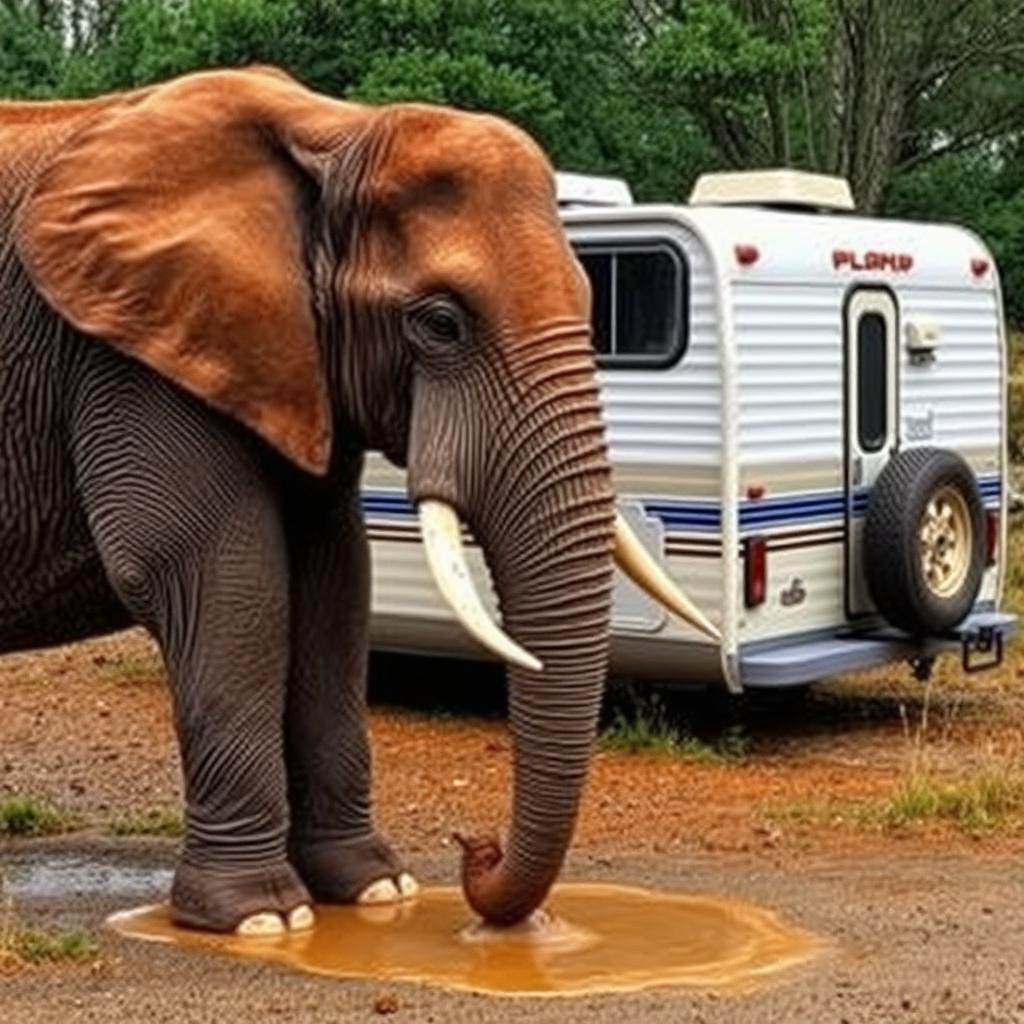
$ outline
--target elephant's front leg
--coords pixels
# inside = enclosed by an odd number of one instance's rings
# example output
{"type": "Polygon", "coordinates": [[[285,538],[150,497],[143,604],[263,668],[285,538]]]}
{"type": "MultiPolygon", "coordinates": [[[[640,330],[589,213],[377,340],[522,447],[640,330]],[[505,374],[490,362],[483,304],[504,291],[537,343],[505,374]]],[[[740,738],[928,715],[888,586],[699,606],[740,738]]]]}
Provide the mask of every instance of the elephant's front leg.
{"type": "Polygon", "coordinates": [[[287,692],[286,749],[291,817],[290,858],[317,901],[327,902],[394,902],[413,896],[418,886],[373,827],[371,807],[371,759],[367,729],[366,688],[370,602],[370,553],[359,504],[358,481],[362,458],[352,455],[344,468],[341,492],[336,478],[331,481],[333,497],[325,502],[323,484],[293,492],[287,527],[291,565],[291,661],[287,692]]]}
{"type": "Polygon", "coordinates": [[[213,931],[275,932],[311,924],[310,895],[287,858],[288,810],[282,727],[288,659],[289,613],[288,563],[277,493],[266,478],[257,441],[141,369],[97,347],[76,396],[72,419],[75,467],[84,509],[110,583],[132,616],[158,639],[169,673],[188,806],[186,836],[172,890],[173,915],[181,923],[213,931]]]}

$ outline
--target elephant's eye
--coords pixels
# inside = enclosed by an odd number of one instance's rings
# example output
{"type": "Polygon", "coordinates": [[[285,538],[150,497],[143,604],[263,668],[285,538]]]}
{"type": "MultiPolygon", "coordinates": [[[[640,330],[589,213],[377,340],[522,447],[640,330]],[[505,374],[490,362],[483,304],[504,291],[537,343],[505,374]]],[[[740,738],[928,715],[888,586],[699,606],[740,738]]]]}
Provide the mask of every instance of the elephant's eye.
{"type": "Polygon", "coordinates": [[[465,316],[460,306],[453,299],[437,297],[417,305],[410,312],[407,319],[408,326],[413,333],[423,340],[438,345],[450,346],[459,344],[466,336],[466,323],[465,316]]]}

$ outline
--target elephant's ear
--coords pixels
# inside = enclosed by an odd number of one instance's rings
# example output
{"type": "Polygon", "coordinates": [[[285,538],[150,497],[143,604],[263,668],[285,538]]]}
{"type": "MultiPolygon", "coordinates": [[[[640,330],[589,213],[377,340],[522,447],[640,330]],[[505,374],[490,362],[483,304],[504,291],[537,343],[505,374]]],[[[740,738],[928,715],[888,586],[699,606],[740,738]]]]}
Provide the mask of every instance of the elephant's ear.
{"type": "Polygon", "coordinates": [[[253,429],[295,463],[315,473],[326,470],[331,448],[331,411],[316,333],[317,327],[306,249],[311,189],[321,159],[369,117],[365,109],[316,96],[280,73],[254,70],[191,75],[98,110],[50,161],[21,210],[16,230],[19,251],[35,284],[50,304],[73,326],[139,360],[253,429]]]}

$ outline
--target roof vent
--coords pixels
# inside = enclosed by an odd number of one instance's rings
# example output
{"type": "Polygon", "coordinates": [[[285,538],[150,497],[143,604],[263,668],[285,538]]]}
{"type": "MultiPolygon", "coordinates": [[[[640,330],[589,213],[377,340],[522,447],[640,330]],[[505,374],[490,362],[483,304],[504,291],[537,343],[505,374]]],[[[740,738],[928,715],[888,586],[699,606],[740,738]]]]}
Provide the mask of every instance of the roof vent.
{"type": "Polygon", "coordinates": [[[633,197],[627,183],[621,179],[580,174],[559,172],[556,176],[557,199],[559,207],[600,207],[632,205],[633,197]]]}
{"type": "Polygon", "coordinates": [[[855,209],[849,183],[842,177],[830,176],[782,168],[756,171],[723,172],[700,175],[691,193],[689,202],[694,205],[754,205],[806,210],[825,210],[850,211],[855,209]]]}

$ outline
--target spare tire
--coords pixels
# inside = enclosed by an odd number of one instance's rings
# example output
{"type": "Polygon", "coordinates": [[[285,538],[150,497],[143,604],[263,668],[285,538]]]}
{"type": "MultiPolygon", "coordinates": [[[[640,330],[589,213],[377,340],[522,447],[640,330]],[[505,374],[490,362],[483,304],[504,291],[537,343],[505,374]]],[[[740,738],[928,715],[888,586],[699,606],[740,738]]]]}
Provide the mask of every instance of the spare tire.
{"type": "Polygon", "coordinates": [[[868,591],[879,612],[895,627],[917,636],[946,632],[960,623],[972,609],[980,587],[985,561],[985,530],[983,504],[974,474],[962,457],[949,450],[921,446],[898,452],[880,473],[869,495],[863,534],[863,563],[868,591]]]}

